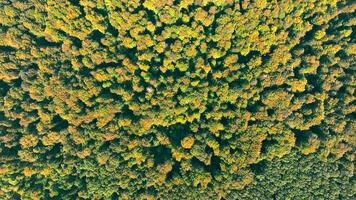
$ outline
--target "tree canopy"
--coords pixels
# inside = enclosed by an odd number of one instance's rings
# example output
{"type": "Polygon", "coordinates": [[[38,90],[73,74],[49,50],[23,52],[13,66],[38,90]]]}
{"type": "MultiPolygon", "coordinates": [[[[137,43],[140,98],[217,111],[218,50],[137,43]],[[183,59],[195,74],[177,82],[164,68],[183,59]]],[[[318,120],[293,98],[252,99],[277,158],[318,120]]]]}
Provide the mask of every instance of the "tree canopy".
{"type": "Polygon", "coordinates": [[[355,2],[348,0],[85,0],[1,0],[0,8],[0,198],[5,199],[352,199],[356,196],[354,170],[356,141],[355,60],[355,2]]]}

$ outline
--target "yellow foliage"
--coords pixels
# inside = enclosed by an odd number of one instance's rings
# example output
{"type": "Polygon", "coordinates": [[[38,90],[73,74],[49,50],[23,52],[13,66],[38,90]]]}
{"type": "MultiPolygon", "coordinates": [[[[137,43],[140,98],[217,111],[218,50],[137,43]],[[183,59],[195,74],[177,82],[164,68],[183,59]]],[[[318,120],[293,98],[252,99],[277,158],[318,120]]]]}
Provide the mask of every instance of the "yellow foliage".
{"type": "Polygon", "coordinates": [[[194,178],[193,182],[193,186],[197,187],[200,183],[200,185],[202,188],[206,188],[208,184],[212,181],[212,177],[210,173],[202,173],[204,174],[200,174],[194,178]]]}
{"type": "Polygon", "coordinates": [[[189,149],[194,145],[195,139],[193,136],[188,136],[184,138],[183,139],[181,142],[181,146],[186,149],[189,149]]]}
{"type": "Polygon", "coordinates": [[[106,163],[110,156],[106,154],[98,154],[96,157],[97,162],[101,165],[104,165],[106,163]]]}
{"type": "Polygon", "coordinates": [[[62,138],[60,134],[55,132],[51,132],[49,133],[42,138],[42,141],[43,145],[48,146],[53,145],[57,143],[61,143],[63,142],[62,138]]]}
{"type": "Polygon", "coordinates": [[[36,146],[38,142],[38,138],[34,135],[24,135],[22,138],[21,136],[20,143],[22,147],[23,148],[27,148],[36,146]]]}
{"type": "Polygon", "coordinates": [[[85,148],[85,149],[79,152],[77,152],[77,156],[82,159],[83,159],[87,157],[91,154],[91,150],[89,148],[85,148]]]}
{"type": "Polygon", "coordinates": [[[34,173],[34,172],[31,168],[25,167],[23,171],[23,174],[28,177],[28,176],[32,176],[34,173]]]}
{"type": "Polygon", "coordinates": [[[289,82],[288,84],[290,85],[293,92],[303,92],[305,89],[305,87],[307,83],[307,79],[303,78],[305,79],[298,80],[294,80],[290,81],[289,82]]]}

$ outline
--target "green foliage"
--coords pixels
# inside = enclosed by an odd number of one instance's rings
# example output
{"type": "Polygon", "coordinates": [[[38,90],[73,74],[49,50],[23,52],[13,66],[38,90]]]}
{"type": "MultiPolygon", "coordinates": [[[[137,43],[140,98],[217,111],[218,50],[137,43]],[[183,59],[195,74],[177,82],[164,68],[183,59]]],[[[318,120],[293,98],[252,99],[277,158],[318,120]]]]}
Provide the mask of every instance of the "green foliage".
{"type": "Polygon", "coordinates": [[[354,166],[356,138],[355,107],[355,5],[352,1],[332,0],[313,1],[181,0],[31,0],[25,1],[2,0],[0,6],[0,199],[351,199],[355,195],[354,166]]]}

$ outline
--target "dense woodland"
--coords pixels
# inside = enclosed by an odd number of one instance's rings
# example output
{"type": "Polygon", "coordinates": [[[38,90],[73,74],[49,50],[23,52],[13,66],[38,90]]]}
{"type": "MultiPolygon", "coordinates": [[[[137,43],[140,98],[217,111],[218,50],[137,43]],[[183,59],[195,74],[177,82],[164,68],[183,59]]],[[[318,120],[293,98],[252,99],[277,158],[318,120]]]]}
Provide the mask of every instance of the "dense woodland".
{"type": "Polygon", "coordinates": [[[215,199],[229,200],[238,199],[355,199],[356,192],[355,165],[356,129],[355,72],[355,40],[355,1],[348,0],[41,0],[0,0],[0,199],[215,199]]]}

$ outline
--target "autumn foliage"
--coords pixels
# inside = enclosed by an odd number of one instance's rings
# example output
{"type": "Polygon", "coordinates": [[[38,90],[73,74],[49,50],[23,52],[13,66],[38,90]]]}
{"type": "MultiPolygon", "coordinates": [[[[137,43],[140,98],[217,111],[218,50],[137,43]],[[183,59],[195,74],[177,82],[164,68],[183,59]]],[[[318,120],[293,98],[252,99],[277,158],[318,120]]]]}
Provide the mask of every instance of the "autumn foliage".
{"type": "Polygon", "coordinates": [[[356,3],[348,0],[163,0],[1,0],[0,5],[0,199],[351,199],[356,195],[354,169],[356,140],[355,101],[355,14],[356,3]]]}

